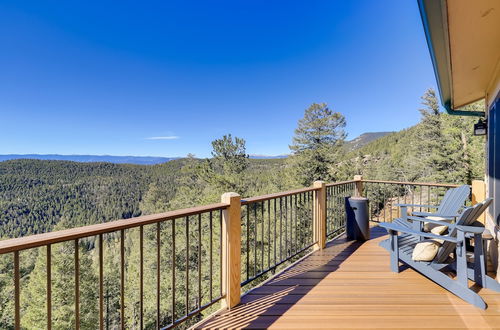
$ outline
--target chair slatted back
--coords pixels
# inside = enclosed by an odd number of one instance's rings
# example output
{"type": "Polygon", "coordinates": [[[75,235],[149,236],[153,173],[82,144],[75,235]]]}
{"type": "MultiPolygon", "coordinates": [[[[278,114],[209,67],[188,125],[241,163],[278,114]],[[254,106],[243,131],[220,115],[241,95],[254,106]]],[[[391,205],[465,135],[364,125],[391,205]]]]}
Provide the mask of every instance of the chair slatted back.
{"type": "MultiPolygon", "coordinates": [[[[486,200],[471,207],[465,209],[460,216],[455,225],[471,226],[486,209],[491,203],[493,199],[488,197],[486,200]]],[[[455,243],[445,241],[441,246],[433,262],[438,263],[444,263],[449,256],[451,252],[453,252],[456,246],[455,243]]],[[[453,237],[457,237],[457,228],[452,228],[447,236],[453,237]]]]}
{"type": "Polygon", "coordinates": [[[464,206],[465,202],[470,194],[470,185],[463,185],[458,187],[450,189],[446,192],[437,210],[437,214],[452,215],[458,213],[460,209],[464,206]]]}

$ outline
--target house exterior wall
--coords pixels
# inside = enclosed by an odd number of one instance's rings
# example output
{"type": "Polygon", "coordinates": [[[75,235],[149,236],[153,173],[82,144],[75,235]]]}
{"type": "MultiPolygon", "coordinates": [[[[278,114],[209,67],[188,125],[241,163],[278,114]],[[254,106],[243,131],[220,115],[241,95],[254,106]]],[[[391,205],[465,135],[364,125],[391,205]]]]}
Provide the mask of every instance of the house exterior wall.
{"type": "Polygon", "coordinates": [[[486,179],[487,196],[494,199],[492,204],[487,211],[486,224],[486,228],[490,230],[494,237],[494,241],[491,242],[488,250],[494,267],[499,275],[500,273],[500,184],[500,91],[500,80],[498,76],[496,78],[497,83],[492,88],[491,93],[486,97],[487,105],[488,132],[487,141],[486,179]],[[492,93],[496,93],[494,97],[492,93]]]}

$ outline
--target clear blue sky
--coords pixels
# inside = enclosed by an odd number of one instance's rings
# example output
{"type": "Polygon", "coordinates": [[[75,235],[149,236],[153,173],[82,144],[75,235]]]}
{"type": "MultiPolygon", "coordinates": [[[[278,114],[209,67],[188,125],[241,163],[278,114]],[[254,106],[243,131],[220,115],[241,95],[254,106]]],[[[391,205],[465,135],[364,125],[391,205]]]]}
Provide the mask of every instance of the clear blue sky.
{"type": "Polygon", "coordinates": [[[364,132],[398,130],[418,123],[420,97],[427,88],[436,85],[421,23],[416,0],[324,1],[100,1],[7,1],[0,4],[0,153],[41,153],[181,156],[191,152],[200,157],[209,156],[211,141],[229,132],[246,140],[248,153],[273,155],[287,153],[297,121],[311,102],[325,102],[346,116],[349,139],[364,132]]]}

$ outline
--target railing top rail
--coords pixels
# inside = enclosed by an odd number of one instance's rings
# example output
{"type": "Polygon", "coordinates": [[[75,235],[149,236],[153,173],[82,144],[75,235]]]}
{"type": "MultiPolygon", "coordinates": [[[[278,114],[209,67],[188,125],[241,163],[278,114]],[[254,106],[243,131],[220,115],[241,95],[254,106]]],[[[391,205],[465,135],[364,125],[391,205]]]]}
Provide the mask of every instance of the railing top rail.
{"type": "Polygon", "coordinates": [[[93,236],[101,234],[115,232],[123,229],[127,229],[155,223],[198,214],[213,211],[226,209],[229,205],[224,203],[217,203],[208,205],[178,210],[126,219],[119,220],[98,224],[85,226],[39,234],[0,241],[0,254],[22,250],[57,243],[93,236]]]}
{"type": "Polygon", "coordinates": [[[349,181],[344,181],[329,183],[328,183],[324,186],[328,187],[341,185],[355,183],[359,181],[356,180],[347,180],[349,181]]]}
{"type": "Polygon", "coordinates": [[[412,182],[394,181],[374,180],[369,180],[363,179],[362,182],[367,183],[375,183],[396,184],[406,185],[425,186],[429,186],[440,187],[453,188],[458,187],[461,185],[454,184],[450,184],[432,183],[412,182]]]}
{"type": "Polygon", "coordinates": [[[287,191],[258,196],[247,198],[241,200],[241,204],[244,205],[250,204],[252,203],[264,201],[277,198],[282,197],[293,195],[306,192],[319,190],[321,188],[313,187],[306,187],[308,188],[304,188],[287,191]]]}

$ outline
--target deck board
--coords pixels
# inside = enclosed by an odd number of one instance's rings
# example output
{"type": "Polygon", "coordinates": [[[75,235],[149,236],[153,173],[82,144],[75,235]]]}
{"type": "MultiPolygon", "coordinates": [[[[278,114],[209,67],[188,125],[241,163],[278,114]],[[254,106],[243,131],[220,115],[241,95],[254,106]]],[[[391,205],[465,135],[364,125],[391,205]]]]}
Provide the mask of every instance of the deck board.
{"type": "Polygon", "coordinates": [[[450,328],[455,329],[500,328],[500,294],[483,289],[479,292],[488,303],[488,309],[484,311],[468,304],[413,270],[404,266],[399,274],[390,272],[388,253],[377,244],[387,236],[382,228],[374,227],[372,231],[372,239],[364,243],[352,242],[341,239],[330,242],[325,250],[316,252],[281,274],[242,297],[242,303],[230,311],[222,311],[197,326],[201,329],[222,328],[245,328],[249,329],[264,328],[288,329],[295,328],[307,329],[324,328],[404,328],[427,329],[450,328]]]}

